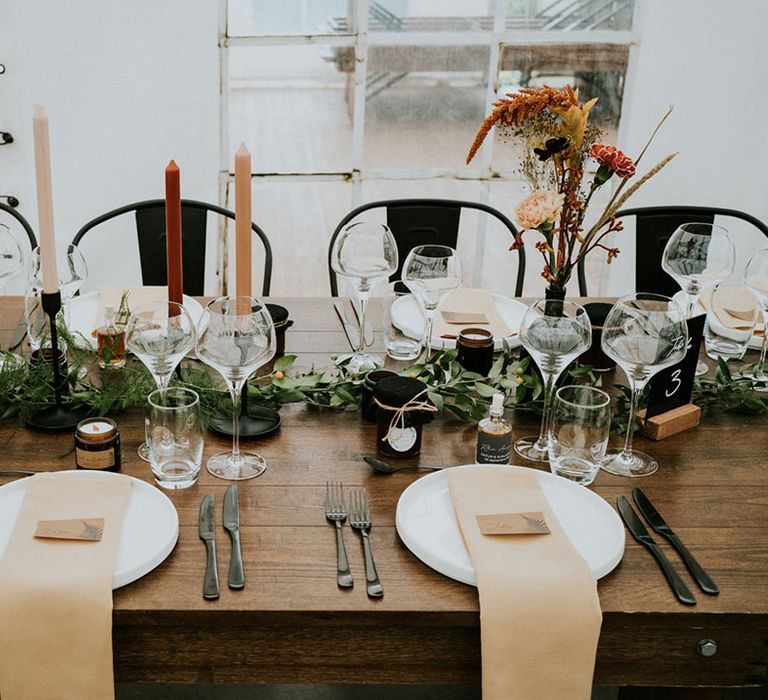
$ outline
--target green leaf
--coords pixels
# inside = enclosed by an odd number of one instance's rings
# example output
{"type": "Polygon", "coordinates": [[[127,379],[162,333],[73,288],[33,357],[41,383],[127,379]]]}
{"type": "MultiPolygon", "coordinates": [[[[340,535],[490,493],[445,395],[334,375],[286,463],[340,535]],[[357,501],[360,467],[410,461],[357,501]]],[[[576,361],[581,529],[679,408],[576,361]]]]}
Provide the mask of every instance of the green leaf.
{"type": "Polygon", "coordinates": [[[428,391],[428,397],[430,401],[439,411],[443,411],[445,403],[443,398],[440,394],[436,392],[428,391]]]}
{"type": "Polygon", "coordinates": [[[481,396],[489,398],[498,393],[499,393],[497,388],[481,382],[475,382],[474,387],[475,391],[481,396]]]}
{"type": "Polygon", "coordinates": [[[274,364],[274,371],[280,371],[284,372],[290,368],[294,363],[298,357],[295,355],[284,355],[276,360],[274,364]]]}

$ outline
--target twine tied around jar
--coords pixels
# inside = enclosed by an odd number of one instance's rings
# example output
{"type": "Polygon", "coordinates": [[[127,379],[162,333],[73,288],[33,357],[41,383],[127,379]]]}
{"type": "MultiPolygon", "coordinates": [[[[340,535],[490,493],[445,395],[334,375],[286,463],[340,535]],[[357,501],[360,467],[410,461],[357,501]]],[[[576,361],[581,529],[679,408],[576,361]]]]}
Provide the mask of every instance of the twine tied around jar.
{"type": "Polygon", "coordinates": [[[418,400],[429,391],[426,387],[406,403],[400,407],[394,407],[381,403],[376,397],[373,402],[380,408],[393,412],[389,427],[386,434],[380,441],[387,442],[395,429],[405,430],[405,414],[418,411],[435,413],[439,410],[427,400],[418,400]]]}

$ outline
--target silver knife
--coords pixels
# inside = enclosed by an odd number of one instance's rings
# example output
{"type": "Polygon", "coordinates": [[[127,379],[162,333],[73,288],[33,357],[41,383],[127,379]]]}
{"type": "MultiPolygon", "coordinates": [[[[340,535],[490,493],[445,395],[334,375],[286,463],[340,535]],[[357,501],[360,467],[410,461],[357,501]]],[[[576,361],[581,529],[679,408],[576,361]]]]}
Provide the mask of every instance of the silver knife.
{"type": "Polygon", "coordinates": [[[633,491],[633,498],[640,512],[655,531],[667,539],[678,552],[690,573],[703,592],[710,595],[719,595],[719,588],[681,541],[644,494],[641,489],[636,487],[633,491]]]}
{"type": "Polygon", "coordinates": [[[334,304],[334,308],[343,328],[351,348],[356,351],[359,346],[359,332],[347,319],[342,302],[336,301],[334,304]]]}
{"type": "Polygon", "coordinates": [[[373,330],[370,322],[366,320],[364,325],[362,328],[360,320],[361,320],[360,314],[354,300],[350,300],[353,312],[359,328],[361,328],[366,346],[372,346],[374,341],[373,330]]]}
{"type": "Polygon", "coordinates": [[[205,542],[207,550],[207,560],[203,588],[203,598],[208,599],[219,599],[219,587],[216,557],[215,528],[214,503],[214,495],[210,492],[203,500],[200,507],[199,524],[199,536],[205,542]]]}
{"type": "Polygon", "coordinates": [[[223,518],[223,524],[225,529],[229,531],[232,542],[232,549],[228,579],[229,588],[237,590],[244,588],[245,583],[240,540],[239,529],[239,506],[237,485],[231,484],[224,495],[223,518]]]}
{"type": "Polygon", "coordinates": [[[23,313],[17,325],[7,349],[12,350],[16,349],[23,341],[27,333],[27,325],[25,316],[23,313]]]}
{"type": "Polygon", "coordinates": [[[619,496],[617,500],[617,509],[633,537],[651,551],[665,575],[668,582],[679,600],[683,603],[690,605],[696,605],[695,598],[651,536],[624,496],[619,496]]]}

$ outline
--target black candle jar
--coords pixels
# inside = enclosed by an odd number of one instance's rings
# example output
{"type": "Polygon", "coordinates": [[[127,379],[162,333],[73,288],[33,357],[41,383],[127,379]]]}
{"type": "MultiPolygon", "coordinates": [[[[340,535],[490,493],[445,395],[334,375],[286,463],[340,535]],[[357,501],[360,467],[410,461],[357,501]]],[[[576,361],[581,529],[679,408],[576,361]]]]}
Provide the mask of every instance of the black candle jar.
{"type": "Polygon", "coordinates": [[[421,445],[423,424],[430,421],[436,409],[428,401],[426,384],[419,380],[407,377],[395,376],[381,379],[374,385],[374,403],[377,408],[377,429],[376,446],[379,453],[386,456],[398,458],[412,457],[419,454],[421,445]]]}
{"type": "Polygon", "coordinates": [[[397,373],[389,370],[378,369],[370,371],[366,375],[363,384],[361,405],[362,415],[364,419],[370,422],[377,422],[377,407],[374,401],[374,388],[377,383],[384,378],[398,376],[397,373]]]}
{"type": "Polygon", "coordinates": [[[268,303],[265,305],[272,319],[275,328],[276,344],[276,351],[274,356],[275,360],[285,354],[285,336],[287,329],[293,325],[293,321],[289,319],[289,312],[284,306],[268,303]]]}
{"type": "Polygon", "coordinates": [[[492,333],[486,329],[476,328],[467,328],[460,331],[457,343],[457,361],[467,370],[487,377],[493,364],[494,344],[494,338],[492,333]]]}

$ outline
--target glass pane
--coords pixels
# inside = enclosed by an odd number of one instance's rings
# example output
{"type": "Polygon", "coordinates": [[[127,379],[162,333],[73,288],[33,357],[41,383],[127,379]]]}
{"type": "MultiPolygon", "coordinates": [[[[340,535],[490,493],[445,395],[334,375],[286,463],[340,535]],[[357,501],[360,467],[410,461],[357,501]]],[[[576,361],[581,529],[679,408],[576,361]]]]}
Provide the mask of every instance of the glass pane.
{"type": "Polygon", "coordinates": [[[489,48],[480,46],[370,46],[366,93],[365,166],[372,168],[440,167],[461,168],[477,127],[483,119],[489,54],[489,48]]]}
{"type": "Polygon", "coordinates": [[[507,24],[508,28],[518,27],[534,30],[563,31],[618,30],[627,31],[631,29],[634,10],[634,0],[556,0],[552,2],[538,2],[534,0],[508,0],[507,24]]]}
{"type": "MultiPolygon", "coordinates": [[[[606,44],[558,44],[547,45],[508,45],[503,47],[499,79],[499,96],[515,92],[522,87],[540,87],[544,85],[560,88],[569,84],[579,89],[580,101],[585,102],[594,97],[598,97],[598,102],[590,113],[590,122],[599,126],[604,131],[603,142],[615,144],[621,112],[624,83],[629,49],[628,45],[606,44]]],[[[495,170],[506,171],[518,168],[521,152],[519,145],[502,137],[497,133],[493,164],[495,170]]]]}
{"type": "Polygon", "coordinates": [[[253,155],[253,168],[255,173],[298,172],[337,172],[351,170],[351,141],[352,127],[346,87],[353,79],[353,66],[338,63],[354,49],[349,47],[307,46],[265,46],[232,47],[229,51],[230,98],[229,105],[229,154],[245,141],[253,155]]]}
{"type": "Polygon", "coordinates": [[[373,0],[369,6],[369,31],[418,31],[422,32],[457,31],[489,31],[493,29],[492,9],[493,3],[488,0],[378,0],[373,0]]]}
{"type": "Polygon", "coordinates": [[[347,0],[228,0],[228,36],[287,35],[330,34],[347,31],[347,0]]]}
{"type": "MultiPolygon", "coordinates": [[[[332,233],[339,221],[351,208],[351,185],[343,182],[303,182],[286,180],[279,182],[253,181],[253,220],[264,230],[270,242],[273,255],[273,266],[271,296],[327,296],[330,292],[327,258],[328,244],[332,233]]],[[[254,240],[253,287],[260,294],[263,275],[263,261],[262,246],[254,240]]],[[[231,290],[234,283],[234,226],[229,232],[228,278],[231,290]]],[[[229,206],[233,207],[234,186],[231,182],[228,194],[229,206]]]]}

